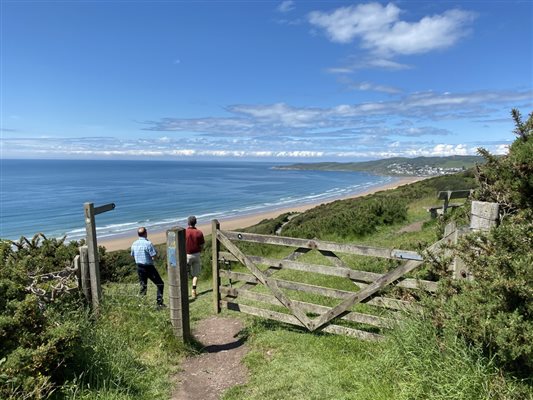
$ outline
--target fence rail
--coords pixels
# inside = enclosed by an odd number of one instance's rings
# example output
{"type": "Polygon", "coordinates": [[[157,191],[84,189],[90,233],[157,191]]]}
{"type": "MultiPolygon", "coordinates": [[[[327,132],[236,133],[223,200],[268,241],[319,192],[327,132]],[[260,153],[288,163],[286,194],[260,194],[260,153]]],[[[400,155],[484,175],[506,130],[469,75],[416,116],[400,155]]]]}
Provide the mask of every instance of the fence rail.
{"type": "MultiPolygon", "coordinates": [[[[437,282],[404,277],[408,273],[422,265],[422,255],[414,251],[313,240],[221,230],[218,221],[213,221],[213,261],[215,312],[224,308],[292,324],[314,331],[321,331],[348,335],[376,341],[382,337],[379,333],[367,331],[345,325],[345,323],[361,325],[380,330],[391,328],[398,321],[393,312],[406,308],[415,309],[416,305],[404,300],[391,298],[377,293],[392,285],[405,290],[436,292],[437,282]],[[330,287],[320,286],[294,280],[283,279],[273,276],[284,270],[315,274],[346,279],[353,284],[353,291],[330,287]],[[401,264],[386,274],[354,269],[336,254],[339,253],[394,260],[401,264]],[[294,248],[293,252],[283,259],[246,254],[236,245],[240,242],[256,243],[294,248]],[[298,293],[325,297],[326,302],[341,300],[334,307],[291,298],[298,293]],[[299,257],[311,251],[319,253],[333,265],[325,265],[298,261],[299,257]],[[352,310],[357,303],[389,310],[389,316],[373,315],[364,310],[352,310]],[[231,270],[235,262],[246,268],[246,272],[231,270]],[[267,306],[281,307],[285,312],[273,310],[267,306]],[[261,287],[269,293],[258,292],[254,290],[261,287]],[[342,326],[335,321],[343,321],[342,326]],[[227,283],[221,284],[222,278],[227,283]]],[[[449,237],[430,246],[430,250],[436,251],[449,237]]]]}

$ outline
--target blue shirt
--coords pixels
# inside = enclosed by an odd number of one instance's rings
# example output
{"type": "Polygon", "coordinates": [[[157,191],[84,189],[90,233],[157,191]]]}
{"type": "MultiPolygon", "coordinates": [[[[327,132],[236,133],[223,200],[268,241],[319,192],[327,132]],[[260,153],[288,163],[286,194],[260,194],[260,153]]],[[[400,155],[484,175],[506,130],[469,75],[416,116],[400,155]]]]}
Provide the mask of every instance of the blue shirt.
{"type": "Polygon", "coordinates": [[[133,243],[131,247],[131,254],[135,259],[136,264],[144,264],[153,265],[153,257],[155,257],[157,253],[152,243],[146,238],[141,237],[133,243]]]}

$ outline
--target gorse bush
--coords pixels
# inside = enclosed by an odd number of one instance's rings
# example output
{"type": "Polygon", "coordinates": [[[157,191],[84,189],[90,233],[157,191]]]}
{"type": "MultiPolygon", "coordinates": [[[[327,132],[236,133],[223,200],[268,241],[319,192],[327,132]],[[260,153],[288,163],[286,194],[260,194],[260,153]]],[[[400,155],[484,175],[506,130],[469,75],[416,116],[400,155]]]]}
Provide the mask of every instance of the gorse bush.
{"type": "Polygon", "coordinates": [[[533,207],[533,112],[525,123],[521,121],[521,115],[517,110],[513,110],[512,114],[516,127],[514,132],[518,137],[510,146],[508,155],[501,157],[495,157],[483,148],[478,151],[484,156],[487,162],[477,168],[477,178],[480,184],[476,197],[481,200],[499,203],[504,213],[514,214],[521,211],[531,216],[533,207]]]}
{"type": "Polygon", "coordinates": [[[475,188],[477,185],[471,170],[456,175],[436,177],[400,187],[396,189],[384,191],[358,198],[342,200],[320,205],[293,218],[283,227],[283,235],[307,238],[325,238],[329,237],[352,238],[362,237],[374,233],[379,226],[391,225],[405,221],[407,217],[407,206],[409,202],[427,197],[435,196],[438,191],[451,189],[458,190],[475,188]]]}
{"type": "Polygon", "coordinates": [[[23,238],[18,242],[0,241],[0,398],[44,397],[55,387],[55,383],[61,380],[75,349],[81,335],[80,325],[73,319],[62,319],[63,311],[78,307],[76,296],[59,297],[45,306],[42,299],[25,289],[31,282],[30,276],[61,270],[71,265],[74,256],[77,252],[77,243],[64,244],[63,240],[47,239],[42,235],[37,235],[31,240],[23,238]]]}
{"type": "Polygon", "coordinates": [[[444,266],[434,261],[434,267],[444,274],[438,297],[430,304],[436,326],[454,330],[459,337],[479,348],[503,370],[515,376],[530,378],[533,373],[533,224],[532,220],[533,138],[533,113],[524,124],[518,112],[514,111],[517,137],[506,156],[496,157],[481,149],[481,153],[487,158],[487,163],[476,170],[481,188],[474,194],[478,200],[501,203],[501,224],[487,232],[470,234],[464,237],[455,248],[455,254],[462,259],[472,275],[472,280],[453,281],[447,276],[444,266]]]}
{"type": "Polygon", "coordinates": [[[284,235],[308,238],[319,238],[334,234],[343,237],[355,237],[367,235],[375,231],[378,226],[394,224],[405,220],[407,216],[407,209],[406,202],[398,198],[380,197],[371,198],[354,199],[339,201],[319,206],[292,219],[283,230],[284,235]]]}

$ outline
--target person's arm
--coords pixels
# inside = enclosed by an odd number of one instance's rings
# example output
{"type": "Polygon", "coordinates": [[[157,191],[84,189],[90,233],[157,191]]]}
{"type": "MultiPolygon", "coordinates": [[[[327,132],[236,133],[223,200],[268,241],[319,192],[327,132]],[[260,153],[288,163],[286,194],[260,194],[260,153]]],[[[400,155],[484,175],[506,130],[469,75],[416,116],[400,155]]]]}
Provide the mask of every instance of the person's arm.
{"type": "Polygon", "coordinates": [[[202,232],[201,235],[199,243],[200,251],[203,251],[204,246],[205,242],[204,237],[202,232]]]}
{"type": "Polygon", "coordinates": [[[150,244],[149,251],[149,253],[152,258],[153,259],[157,258],[157,252],[154,246],[152,245],[154,244],[150,244]]]}

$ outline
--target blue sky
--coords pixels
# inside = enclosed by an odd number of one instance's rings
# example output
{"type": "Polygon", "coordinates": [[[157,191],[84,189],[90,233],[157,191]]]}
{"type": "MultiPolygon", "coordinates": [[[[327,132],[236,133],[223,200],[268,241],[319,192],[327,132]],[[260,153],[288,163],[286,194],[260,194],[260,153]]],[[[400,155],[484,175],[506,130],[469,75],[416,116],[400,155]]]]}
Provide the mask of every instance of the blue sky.
{"type": "Polygon", "coordinates": [[[513,139],[510,108],[518,108],[525,116],[533,110],[533,1],[409,1],[381,2],[285,1],[1,1],[1,158],[89,158],[240,159],[298,161],[348,161],[399,156],[474,154],[479,145],[500,154],[513,139]]]}

